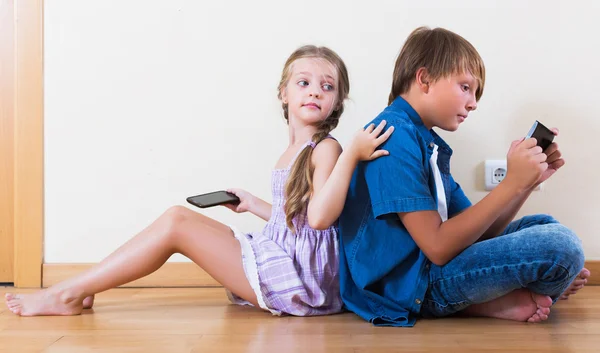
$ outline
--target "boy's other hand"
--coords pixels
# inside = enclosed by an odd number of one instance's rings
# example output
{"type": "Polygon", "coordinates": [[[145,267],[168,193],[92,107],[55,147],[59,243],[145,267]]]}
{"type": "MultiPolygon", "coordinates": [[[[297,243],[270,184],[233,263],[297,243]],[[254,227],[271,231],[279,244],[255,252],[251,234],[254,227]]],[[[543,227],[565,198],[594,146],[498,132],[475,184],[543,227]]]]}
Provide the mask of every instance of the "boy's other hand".
{"type": "MultiPolygon", "coordinates": [[[[538,180],[534,185],[534,187],[542,183],[547,180],[559,169],[564,166],[565,162],[560,151],[557,143],[553,142],[544,152],[547,156],[546,163],[548,164],[548,168],[544,171],[538,180]]],[[[560,131],[556,128],[551,128],[551,130],[557,137],[560,131]]]]}
{"type": "Polygon", "coordinates": [[[531,138],[513,141],[507,155],[507,175],[503,182],[511,185],[521,192],[535,186],[546,172],[548,168],[547,155],[543,153],[542,148],[538,146],[535,138],[531,138]]]}

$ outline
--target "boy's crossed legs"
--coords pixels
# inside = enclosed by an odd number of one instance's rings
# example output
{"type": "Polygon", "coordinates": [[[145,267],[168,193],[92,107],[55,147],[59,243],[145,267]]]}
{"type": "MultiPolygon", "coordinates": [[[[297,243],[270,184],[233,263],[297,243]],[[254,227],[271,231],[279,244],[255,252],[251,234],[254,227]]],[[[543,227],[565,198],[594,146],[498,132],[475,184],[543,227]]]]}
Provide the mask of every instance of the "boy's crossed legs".
{"type": "Polygon", "coordinates": [[[425,317],[440,317],[458,313],[474,316],[484,316],[521,321],[538,322],[547,319],[551,306],[560,298],[572,294],[584,286],[590,271],[583,269],[584,256],[580,241],[573,232],[549,216],[544,215],[526,216],[510,224],[501,236],[473,244],[444,266],[431,265],[430,276],[430,284],[420,314],[425,317]]]}

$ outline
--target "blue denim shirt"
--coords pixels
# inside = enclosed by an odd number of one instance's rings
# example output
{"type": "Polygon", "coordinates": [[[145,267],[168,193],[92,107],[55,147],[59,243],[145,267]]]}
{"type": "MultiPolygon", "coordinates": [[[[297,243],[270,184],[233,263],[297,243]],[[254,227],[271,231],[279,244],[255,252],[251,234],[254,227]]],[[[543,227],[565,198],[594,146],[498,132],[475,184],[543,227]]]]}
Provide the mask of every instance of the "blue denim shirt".
{"type": "Polygon", "coordinates": [[[398,217],[397,213],[430,210],[437,211],[437,199],[434,175],[429,163],[434,144],[438,145],[438,166],[442,177],[448,209],[448,218],[452,217],[471,205],[468,199],[450,174],[450,157],[453,151],[436,133],[426,128],[416,111],[402,98],[398,98],[371,122],[376,125],[382,120],[387,120],[387,126],[394,126],[395,130],[381,148],[389,151],[391,155],[378,158],[373,161],[360,163],[354,171],[345,206],[340,219],[340,267],[341,295],[347,308],[375,325],[396,326],[413,326],[429,284],[429,261],[417,245],[398,217]]]}

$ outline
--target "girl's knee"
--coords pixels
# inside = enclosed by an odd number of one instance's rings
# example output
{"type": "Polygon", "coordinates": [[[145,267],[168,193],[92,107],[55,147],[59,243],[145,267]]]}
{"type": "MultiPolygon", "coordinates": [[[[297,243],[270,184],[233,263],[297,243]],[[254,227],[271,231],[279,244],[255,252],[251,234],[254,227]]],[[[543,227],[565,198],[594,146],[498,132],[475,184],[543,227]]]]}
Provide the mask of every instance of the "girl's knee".
{"type": "Polygon", "coordinates": [[[195,237],[199,236],[208,228],[210,228],[215,221],[201,214],[182,206],[172,206],[161,216],[162,220],[159,227],[162,227],[162,233],[167,239],[167,243],[176,244],[180,242],[182,238],[186,238],[191,235],[195,237]],[[196,232],[190,232],[191,226],[196,232]]]}
{"type": "Polygon", "coordinates": [[[176,223],[186,219],[190,211],[190,210],[182,206],[171,206],[162,216],[163,220],[164,220],[170,223],[176,223]]]}
{"type": "Polygon", "coordinates": [[[172,236],[178,234],[177,230],[180,224],[190,217],[190,213],[194,212],[182,206],[173,206],[168,209],[160,218],[160,225],[162,232],[165,236],[172,236]]]}

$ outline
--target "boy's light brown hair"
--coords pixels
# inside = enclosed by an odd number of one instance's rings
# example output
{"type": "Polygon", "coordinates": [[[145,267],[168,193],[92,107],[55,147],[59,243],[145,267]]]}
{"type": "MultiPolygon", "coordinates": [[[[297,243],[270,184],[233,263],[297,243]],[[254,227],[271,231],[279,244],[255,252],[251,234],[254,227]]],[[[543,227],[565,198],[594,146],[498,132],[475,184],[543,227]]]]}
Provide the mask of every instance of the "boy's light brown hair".
{"type": "Polygon", "coordinates": [[[410,34],[402,48],[395,64],[392,87],[388,102],[389,105],[400,95],[408,92],[412,83],[416,78],[417,71],[422,67],[426,68],[429,79],[433,82],[454,74],[470,73],[479,83],[475,94],[478,102],[482,95],[485,81],[485,69],[483,61],[477,51],[472,44],[458,34],[442,28],[430,29],[426,27],[419,27],[410,34]]]}

